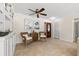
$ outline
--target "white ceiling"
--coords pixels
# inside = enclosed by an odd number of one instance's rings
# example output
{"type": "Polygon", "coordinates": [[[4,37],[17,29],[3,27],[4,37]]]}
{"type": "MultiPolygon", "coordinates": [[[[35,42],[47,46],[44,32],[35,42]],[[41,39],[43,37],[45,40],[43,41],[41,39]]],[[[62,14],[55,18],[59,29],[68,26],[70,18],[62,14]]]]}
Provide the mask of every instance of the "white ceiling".
{"type": "Polygon", "coordinates": [[[79,16],[79,3],[15,3],[15,8],[14,6],[15,12],[21,13],[24,14],[30,13],[29,14],[33,12],[30,11],[26,9],[33,9],[34,10],[38,8],[38,9],[41,8],[45,8],[47,10],[43,11],[49,15],[47,17],[55,16],[56,17],[71,16],[79,16]]]}

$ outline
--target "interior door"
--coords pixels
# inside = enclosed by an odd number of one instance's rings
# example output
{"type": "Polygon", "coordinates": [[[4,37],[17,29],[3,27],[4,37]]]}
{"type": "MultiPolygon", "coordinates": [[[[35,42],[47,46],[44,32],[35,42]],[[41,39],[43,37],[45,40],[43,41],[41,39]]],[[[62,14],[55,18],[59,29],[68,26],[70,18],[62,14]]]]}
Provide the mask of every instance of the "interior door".
{"type": "Polygon", "coordinates": [[[45,23],[46,25],[45,24],[46,28],[46,34],[47,38],[50,38],[51,36],[51,23],[45,23]]]}

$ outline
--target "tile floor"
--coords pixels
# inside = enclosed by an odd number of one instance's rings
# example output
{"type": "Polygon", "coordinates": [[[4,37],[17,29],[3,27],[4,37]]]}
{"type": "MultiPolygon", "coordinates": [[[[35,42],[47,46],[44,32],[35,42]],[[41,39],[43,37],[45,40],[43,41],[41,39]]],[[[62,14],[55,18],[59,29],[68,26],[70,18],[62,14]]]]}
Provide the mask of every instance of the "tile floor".
{"type": "Polygon", "coordinates": [[[77,52],[76,51],[76,44],[74,43],[70,43],[62,40],[54,39],[47,39],[47,41],[37,41],[32,43],[27,46],[29,47],[23,47],[25,46],[21,43],[22,44],[17,44],[16,49],[16,51],[14,52],[16,52],[15,55],[16,56],[76,56],[77,52]]]}

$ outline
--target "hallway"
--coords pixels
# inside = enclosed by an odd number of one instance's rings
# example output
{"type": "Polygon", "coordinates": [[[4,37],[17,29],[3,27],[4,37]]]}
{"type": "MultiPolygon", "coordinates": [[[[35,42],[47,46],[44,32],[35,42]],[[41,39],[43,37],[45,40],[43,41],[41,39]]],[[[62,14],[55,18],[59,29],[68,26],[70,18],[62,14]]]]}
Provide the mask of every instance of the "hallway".
{"type": "Polygon", "coordinates": [[[75,56],[76,54],[76,44],[71,43],[60,40],[56,39],[47,39],[47,41],[45,42],[38,41],[30,44],[29,46],[25,48],[23,45],[24,44],[17,44],[16,49],[16,54],[14,55],[19,56],[75,56]]]}

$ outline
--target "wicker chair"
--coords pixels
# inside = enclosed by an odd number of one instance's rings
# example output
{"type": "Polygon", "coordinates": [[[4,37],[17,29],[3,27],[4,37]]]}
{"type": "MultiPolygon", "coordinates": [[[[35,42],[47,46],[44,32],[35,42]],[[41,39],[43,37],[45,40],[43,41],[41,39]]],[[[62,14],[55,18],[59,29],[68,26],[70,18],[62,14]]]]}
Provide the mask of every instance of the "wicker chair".
{"type": "Polygon", "coordinates": [[[40,40],[41,40],[45,39],[46,42],[46,33],[44,32],[39,32],[39,36],[40,40]]]}
{"type": "Polygon", "coordinates": [[[27,46],[28,46],[28,41],[32,41],[32,37],[28,36],[28,32],[21,32],[20,34],[23,40],[24,45],[27,46]]]}

